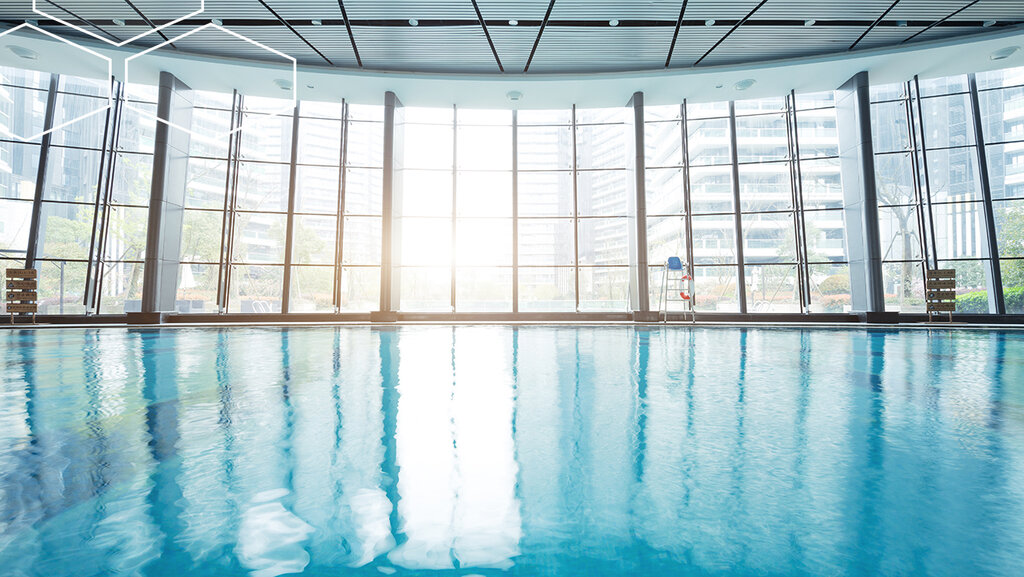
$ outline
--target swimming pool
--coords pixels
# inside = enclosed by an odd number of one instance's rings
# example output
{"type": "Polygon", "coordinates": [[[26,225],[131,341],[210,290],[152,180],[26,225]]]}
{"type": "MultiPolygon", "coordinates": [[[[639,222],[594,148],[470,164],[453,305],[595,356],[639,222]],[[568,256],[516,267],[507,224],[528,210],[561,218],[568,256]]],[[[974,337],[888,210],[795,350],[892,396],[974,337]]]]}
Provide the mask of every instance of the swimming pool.
{"type": "Polygon", "coordinates": [[[833,329],[425,326],[403,327],[40,330],[0,332],[0,574],[20,576],[141,575],[383,575],[898,575],[973,576],[1018,575],[1024,560],[1024,332],[833,329]]]}

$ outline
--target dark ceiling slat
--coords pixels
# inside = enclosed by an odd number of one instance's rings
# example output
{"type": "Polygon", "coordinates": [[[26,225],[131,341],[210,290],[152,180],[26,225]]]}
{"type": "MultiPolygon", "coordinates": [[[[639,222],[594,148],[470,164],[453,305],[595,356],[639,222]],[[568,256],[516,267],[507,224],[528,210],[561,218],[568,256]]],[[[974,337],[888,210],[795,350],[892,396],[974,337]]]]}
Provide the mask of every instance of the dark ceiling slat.
{"type": "Polygon", "coordinates": [[[752,17],[754,13],[762,7],[768,0],[761,0],[745,17],[738,22],[720,39],[699,58],[694,62],[693,66],[696,66],[708,56],[732,34],[741,26],[752,17]]]}
{"type": "Polygon", "coordinates": [[[901,44],[905,43],[950,19],[970,7],[978,3],[981,0],[974,0],[964,6],[943,18],[935,22],[923,29],[901,41],[901,44]]]}
{"type": "Polygon", "coordinates": [[[338,0],[339,7],[342,15],[347,32],[355,57],[358,66],[362,69],[363,65],[354,36],[350,19],[349,20],[343,0],[338,0]]]}
{"type": "Polygon", "coordinates": [[[72,16],[73,18],[90,26],[113,39],[118,43],[122,42],[122,39],[102,28],[91,21],[80,16],[57,3],[51,0],[46,0],[47,3],[72,16]]]}
{"type": "Polygon", "coordinates": [[[479,21],[498,67],[500,72],[504,72],[504,69],[500,59],[487,27],[487,25],[483,17],[480,9],[476,0],[471,0],[479,21]]]}
{"type": "Polygon", "coordinates": [[[548,7],[542,22],[541,23],[538,33],[530,53],[523,71],[524,73],[528,71],[540,42],[543,33],[549,19],[555,3],[555,0],[550,0],[548,7]]]}
{"type": "Polygon", "coordinates": [[[683,0],[678,19],[665,62],[665,67],[668,68],[670,64],[677,40],[683,21],[688,0],[683,0]]]}
{"type": "Polygon", "coordinates": [[[333,66],[333,62],[311,43],[289,23],[270,7],[268,3],[263,0],[258,0],[260,4],[264,6],[278,21],[286,27],[330,65],[333,66]]]}
{"type": "MultiPolygon", "coordinates": [[[[129,0],[125,0],[126,4],[147,23],[146,24],[155,29],[158,27],[155,23],[150,20],[144,13],[129,0]]],[[[169,38],[164,34],[162,30],[157,30],[157,32],[161,38],[165,41],[169,41],[169,38]]],[[[172,49],[176,49],[173,43],[169,45],[172,49]]]]}
{"type": "Polygon", "coordinates": [[[874,28],[893,10],[900,1],[901,0],[895,0],[853,43],[848,50],[853,50],[868,34],[874,28]]]}

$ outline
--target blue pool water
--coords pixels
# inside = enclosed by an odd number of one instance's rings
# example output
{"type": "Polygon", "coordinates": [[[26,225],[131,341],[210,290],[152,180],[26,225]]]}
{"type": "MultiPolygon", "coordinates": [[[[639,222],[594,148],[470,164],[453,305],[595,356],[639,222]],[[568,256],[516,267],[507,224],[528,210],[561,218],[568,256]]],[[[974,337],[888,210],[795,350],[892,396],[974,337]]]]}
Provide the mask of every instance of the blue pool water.
{"type": "Polygon", "coordinates": [[[51,330],[0,331],[0,575],[12,576],[444,575],[651,576],[1012,576],[1024,568],[1024,332],[585,327],[327,327],[280,329],[51,330]]]}

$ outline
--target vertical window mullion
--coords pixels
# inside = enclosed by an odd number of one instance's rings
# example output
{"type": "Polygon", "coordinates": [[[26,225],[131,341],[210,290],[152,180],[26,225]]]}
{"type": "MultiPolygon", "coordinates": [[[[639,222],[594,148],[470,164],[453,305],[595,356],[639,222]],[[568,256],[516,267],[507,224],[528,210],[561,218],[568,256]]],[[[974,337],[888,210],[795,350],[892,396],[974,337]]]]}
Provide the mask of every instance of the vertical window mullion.
{"type": "Polygon", "coordinates": [[[512,237],[512,313],[519,313],[519,289],[518,285],[519,277],[518,248],[518,164],[518,111],[513,108],[512,115],[512,237]]]}
{"type": "Polygon", "coordinates": [[[457,312],[456,303],[456,283],[457,253],[456,249],[457,231],[456,205],[457,199],[457,164],[458,142],[458,110],[456,105],[453,105],[452,136],[452,162],[451,166],[452,188],[452,195],[450,219],[451,240],[450,253],[450,312],[457,312]]]}
{"type": "Polygon", "coordinates": [[[338,200],[336,215],[337,220],[333,288],[333,305],[336,313],[341,312],[342,273],[344,258],[344,232],[347,186],[347,162],[349,105],[347,101],[342,99],[342,119],[340,131],[341,144],[339,162],[339,177],[338,200]]]}
{"type": "Polygon", "coordinates": [[[737,288],[740,313],[743,314],[747,313],[744,254],[742,220],[740,208],[741,204],[739,183],[738,152],[736,125],[735,102],[730,100],[729,107],[730,158],[732,174],[733,212],[735,227],[736,256],[737,266],[737,288]]]}
{"type": "Polygon", "coordinates": [[[573,215],[572,219],[573,225],[574,253],[574,289],[575,311],[579,313],[580,307],[580,300],[579,296],[580,286],[580,282],[579,230],[578,197],[578,168],[577,145],[577,122],[576,107],[575,103],[572,107],[571,129],[572,151],[573,215]]]}

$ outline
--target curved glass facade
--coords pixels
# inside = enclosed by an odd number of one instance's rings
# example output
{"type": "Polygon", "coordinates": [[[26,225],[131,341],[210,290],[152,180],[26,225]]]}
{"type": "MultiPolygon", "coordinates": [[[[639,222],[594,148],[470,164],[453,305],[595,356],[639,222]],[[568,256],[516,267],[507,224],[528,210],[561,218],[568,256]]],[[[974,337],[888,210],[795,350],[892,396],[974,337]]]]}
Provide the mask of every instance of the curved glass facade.
{"type": "MultiPolygon", "coordinates": [[[[158,89],[114,84],[115,107],[32,142],[0,137],[0,268],[21,267],[30,259],[40,272],[40,315],[118,314],[143,311],[147,242],[179,246],[174,313],[364,313],[381,310],[405,313],[628,313],[659,308],[662,262],[677,255],[693,268],[697,311],[707,313],[857,313],[850,272],[856,256],[864,253],[864,234],[848,229],[850,197],[839,148],[843,122],[834,93],[788,94],[762,99],[644,106],[641,98],[614,109],[492,110],[371,106],[340,102],[300,102],[293,115],[273,116],[284,100],[192,91],[191,136],[184,182],[181,230],[150,238],[150,193],[158,148],[156,123],[134,109],[157,111],[158,89]]],[[[924,312],[924,269],[956,268],[959,313],[1024,313],[1024,68],[876,86],[869,91],[883,304],[889,312],[924,312]]],[[[85,80],[0,67],[0,124],[13,133],[37,132],[94,108],[107,87],[85,80]]]]}

